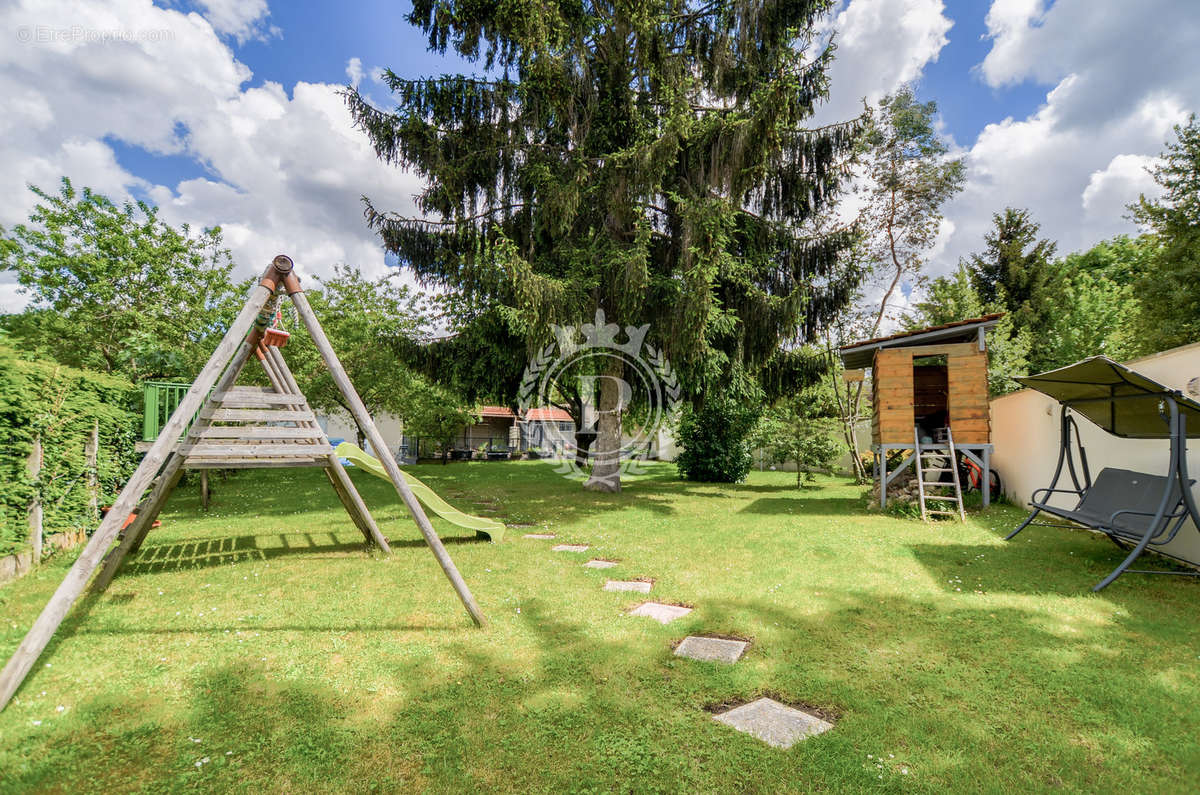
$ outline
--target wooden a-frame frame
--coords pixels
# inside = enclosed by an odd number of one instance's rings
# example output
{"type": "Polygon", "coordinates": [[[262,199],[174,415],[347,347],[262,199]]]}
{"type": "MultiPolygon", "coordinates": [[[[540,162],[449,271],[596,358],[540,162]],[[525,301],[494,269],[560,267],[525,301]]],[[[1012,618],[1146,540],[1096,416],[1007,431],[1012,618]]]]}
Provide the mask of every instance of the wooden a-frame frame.
{"type": "MultiPolygon", "coordinates": [[[[280,289],[287,293],[356,421],[375,450],[385,451],[387,446],[348,377],[301,288],[290,258],[279,254],[250,291],[246,303],[32,627],[0,673],[0,711],[10,700],[97,569],[102,568],[93,585],[95,591],[106,589],[128,553],[136,551],[186,468],[254,468],[270,466],[322,466],[346,510],[368,542],[389,553],[389,546],[308,407],[278,348],[263,344],[264,332],[274,313],[265,308],[280,289]],[[252,356],[260,358],[271,384],[271,389],[238,389],[233,385],[252,356]],[[138,512],[110,553],[105,555],[134,510],[138,512]],[[240,421],[270,425],[239,426],[240,421]],[[147,489],[151,491],[139,506],[138,502],[147,489]],[[190,422],[187,437],[180,438],[190,422]]],[[[476,625],[485,626],[483,614],[392,457],[384,454],[379,459],[435,557],[476,625]]]]}

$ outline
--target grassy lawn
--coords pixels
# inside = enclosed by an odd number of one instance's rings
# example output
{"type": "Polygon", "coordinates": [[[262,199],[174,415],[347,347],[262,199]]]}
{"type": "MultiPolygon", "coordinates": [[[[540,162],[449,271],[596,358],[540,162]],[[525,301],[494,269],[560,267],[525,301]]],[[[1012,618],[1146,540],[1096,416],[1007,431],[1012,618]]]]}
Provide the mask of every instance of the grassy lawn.
{"type": "MultiPolygon", "coordinates": [[[[0,790],[183,790],[288,791],[339,790],[694,791],[868,790],[959,791],[1195,791],[1200,785],[1200,646],[1196,628],[1197,584],[1182,578],[1127,576],[1098,596],[1089,588],[1119,560],[1116,547],[1087,533],[1033,528],[1009,544],[1001,539],[1022,514],[1009,506],[938,526],[868,513],[861,489],[832,479],[799,493],[789,473],[756,473],[738,487],[682,484],[664,464],[615,495],[586,494],[541,462],[418,467],[417,474],[457,506],[523,524],[501,545],[478,543],[434,519],[491,624],[476,631],[386,483],[354,476],[395,547],[391,559],[370,557],[319,470],[244,473],[216,486],[214,509],[202,516],[194,487],[181,487],[144,547],[102,598],[78,605],[0,720],[0,790]],[[782,752],[713,721],[709,710],[762,694],[836,715],[836,729],[782,752]],[[754,641],[743,661],[730,667],[673,658],[671,644],[694,632],[739,636],[754,641]],[[696,606],[691,614],[666,626],[623,614],[646,597],[601,590],[606,577],[654,578],[653,599],[696,606]],[[559,553],[520,534],[545,527],[562,541],[592,544],[588,554],[559,553]],[[622,562],[608,572],[580,566],[593,555],[622,562]]],[[[58,583],[69,561],[61,560],[0,590],[0,654],[7,658],[58,583]]]]}

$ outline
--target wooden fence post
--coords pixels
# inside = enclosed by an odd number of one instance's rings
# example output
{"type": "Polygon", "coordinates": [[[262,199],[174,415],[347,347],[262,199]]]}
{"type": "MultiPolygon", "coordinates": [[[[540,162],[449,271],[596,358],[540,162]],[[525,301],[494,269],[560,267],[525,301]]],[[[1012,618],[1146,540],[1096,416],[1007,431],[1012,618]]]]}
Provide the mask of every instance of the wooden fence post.
{"type": "Polygon", "coordinates": [[[98,515],[98,496],[99,492],[98,473],[99,429],[99,421],[95,418],[85,449],[85,465],[87,469],[87,481],[89,497],[89,512],[94,520],[98,515]]]}
{"type": "MultiPolygon", "coordinates": [[[[42,497],[39,483],[35,488],[33,499],[29,507],[28,513],[30,533],[30,540],[33,550],[33,562],[35,566],[41,561],[43,541],[43,514],[42,497]]],[[[43,452],[41,436],[34,438],[33,447],[27,462],[27,474],[32,481],[38,481],[43,464],[43,452]]]]}

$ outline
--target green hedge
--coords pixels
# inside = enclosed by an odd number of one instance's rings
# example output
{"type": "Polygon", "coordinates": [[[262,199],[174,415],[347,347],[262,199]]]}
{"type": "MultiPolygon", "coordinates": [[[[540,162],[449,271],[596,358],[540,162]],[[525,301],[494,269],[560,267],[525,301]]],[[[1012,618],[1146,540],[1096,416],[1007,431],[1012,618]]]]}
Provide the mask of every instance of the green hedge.
{"type": "Polygon", "coordinates": [[[25,547],[29,542],[28,508],[35,494],[40,494],[44,509],[43,525],[45,534],[68,529],[94,529],[98,518],[90,508],[85,447],[95,422],[99,424],[98,486],[100,506],[111,503],[138,463],[134,451],[137,391],[131,383],[116,377],[76,369],[53,363],[23,360],[11,349],[0,345],[0,555],[25,547]],[[41,436],[44,466],[36,479],[29,478],[26,465],[36,437],[41,436]]]}

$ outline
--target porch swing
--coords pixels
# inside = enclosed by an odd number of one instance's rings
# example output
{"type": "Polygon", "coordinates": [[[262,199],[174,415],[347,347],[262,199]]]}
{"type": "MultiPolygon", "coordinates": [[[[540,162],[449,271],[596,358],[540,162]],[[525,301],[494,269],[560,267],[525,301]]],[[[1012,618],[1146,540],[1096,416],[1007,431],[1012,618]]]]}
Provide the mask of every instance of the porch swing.
{"type": "Polygon", "coordinates": [[[1034,491],[1030,501],[1032,512],[1006,539],[1011,539],[1030,525],[1068,528],[1080,525],[1103,533],[1129,554],[1093,591],[1101,591],[1124,572],[1200,576],[1200,572],[1137,570],[1128,568],[1150,545],[1161,546],[1173,540],[1188,518],[1200,529],[1200,519],[1187,471],[1186,439],[1200,437],[1200,404],[1183,394],[1101,355],[1046,373],[1015,379],[1025,386],[1048,395],[1060,403],[1060,452],[1050,486],[1034,491]],[[1107,466],[1092,480],[1075,415],[1083,416],[1110,434],[1126,439],[1170,439],[1166,475],[1155,475],[1107,466]],[[1074,523],[1067,525],[1033,521],[1042,513],[1074,523]],[[1066,501],[1074,500],[1072,507],[1050,504],[1056,495],[1065,495],[1066,501]],[[1070,479],[1071,488],[1058,487],[1065,469],[1070,479]]]}

